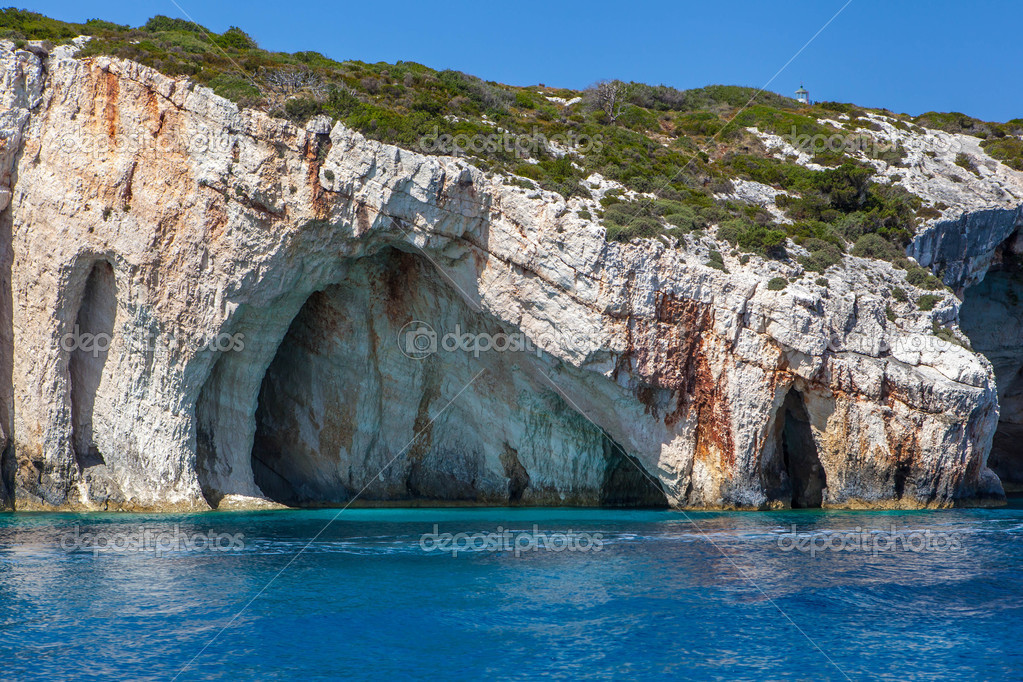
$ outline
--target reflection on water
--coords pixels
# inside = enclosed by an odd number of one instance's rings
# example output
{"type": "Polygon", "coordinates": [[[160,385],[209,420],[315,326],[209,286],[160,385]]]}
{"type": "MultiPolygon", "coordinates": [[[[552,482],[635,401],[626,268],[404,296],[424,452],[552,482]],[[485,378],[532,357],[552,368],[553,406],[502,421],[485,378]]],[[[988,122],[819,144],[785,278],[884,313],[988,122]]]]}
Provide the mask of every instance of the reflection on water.
{"type": "Polygon", "coordinates": [[[1002,678],[1023,676],[1023,655],[1017,647],[1023,627],[1023,508],[927,512],[867,512],[691,513],[651,511],[482,509],[346,510],[310,545],[336,510],[162,515],[0,514],[0,659],[3,678],[172,678],[304,547],[304,552],[184,673],[180,679],[227,679],[280,676],[313,679],[534,677],[613,678],[845,679],[1002,678]],[[531,549],[507,552],[496,543],[456,554],[424,550],[423,535],[438,532],[493,537],[598,537],[597,551],[531,549]],[[879,552],[876,537],[903,537],[903,544],[879,552]],[[923,542],[924,538],[956,538],[957,545],[923,542]]]}

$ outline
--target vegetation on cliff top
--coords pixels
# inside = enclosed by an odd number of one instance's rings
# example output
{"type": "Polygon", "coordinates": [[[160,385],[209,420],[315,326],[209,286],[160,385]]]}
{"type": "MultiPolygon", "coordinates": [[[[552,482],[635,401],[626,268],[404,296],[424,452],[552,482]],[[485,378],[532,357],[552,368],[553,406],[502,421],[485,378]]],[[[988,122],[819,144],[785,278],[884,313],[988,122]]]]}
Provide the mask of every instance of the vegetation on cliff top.
{"type": "MultiPolygon", "coordinates": [[[[0,36],[22,44],[29,39],[65,42],[78,35],[92,35],[79,56],[111,55],[140,62],[173,76],[185,76],[244,106],[259,108],[299,123],[323,113],[375,139],[423,152],[462,155],[486,171],[509,175],[525,187],[539,186],[567,196],[592,196],[585,179],[596,172],[626,189],[603,192],[599,213],[609,239],[625,241],[638,237],[674,236],[718,226],[717,237],[743,251],[784,258],[787,238],[807,250],[799,260],[808,270],[821,271],[841,261],[845,252],[909,266],[903,251],[919,220],[935,211],[902,187],[874,182],[872,169],[849,152],[826,149],[812,158],[826,170],[812,171],[790,160],[775,159],[747,127],[782,136],[863,136],[866,140],[877,127],[865,110],[848,104],[826,102],[807,106],[778,94],[743,87],[718,85],[689,90],[614,81],[585,90],[507,86],[451,70],[439,71],[411,62],[369,64],[355,60],[337,61],[312,51],[289,54],[263,50],[241,29],[233,27],[219,34],[189,21],[157,15],[138,28],[97,20],[74,25],[20,9],[0,10],[0,36]],[[759,206],[720,198],[733,192],[732,178],[747,178],[783,190],[776,203],[793,222],[781,225],[759,206]]],[[[989,153],[1023,170],[1023,120],[991,125],[959,114],[929,114],[916,118],[874,110],[903,130],[918,125],[985,136],[989,153]]],[[[877,158],[898,166],[904,152],[882,147],[877,158]]]]}

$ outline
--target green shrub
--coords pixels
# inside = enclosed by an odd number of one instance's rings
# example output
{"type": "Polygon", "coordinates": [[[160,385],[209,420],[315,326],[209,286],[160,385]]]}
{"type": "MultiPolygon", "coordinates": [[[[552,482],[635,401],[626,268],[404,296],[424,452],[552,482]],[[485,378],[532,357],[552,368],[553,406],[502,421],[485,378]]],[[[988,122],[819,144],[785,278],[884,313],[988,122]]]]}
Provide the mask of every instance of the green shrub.
{"type": "Polygon", "coordinates": [[[979,176],[980,174],[976,165],[972,157],[964,152],[960,152],[956,155],[955,164],[969,171],[974,174],[979,176]]]}
{"type": "Polygon", "coordinates": [[[932,294],[923,294],[917,300],[917,306],[922,311],[932,311],[936,303],[943,299],[941,296],[932,294]]]}
{"type": "Polygon", "coordinates": [[[605,208],[617,203],[622,203],[624,200],[621,194],[621,190],[613,189],[605,193],[605,194],[600,200],[600,205],[605,208]]]}
{"type": "Polygon", "coordinates": [[[226,73],[222,73],[214,77],[209,84],[216,94],[245,106],[250,106],[260,101],[261,93],[251,80],[242,76],[226,73]]]}
{"type": "Polygon", "coordinates": [[[724,121],[717,115],[711,112],[705,111],[683,113],[677,116],[674,122],[678,133],[690,135],[711,136],[717,135],[721,131],[724,126],[724,121]]]}
{"type": "Polygon", "coordinates": [[[785,277],[774,277],[769,281],[767,286],[768,290],[773,291],[779,291],[784,290],[787,286],[789,282],[785,277]]]}
{"type": "Polygon", "coordinates": [[[711,250],[709,253],[709,258],[706,265],[713,268],[727,272],[727,269],[724,263],[722,254],[716,250],[711,250]]]}
{"type": "Polygon", "coordinates": [[[779,257],[784,255],[784,245],[786,238],[785,233],[776,229],[772,229],[759,225],[754,225],[749,227],[739,236],[738,245],[746,251],[760,253],[769,257],[779,257]]]}
{"type": "Polygon", "coordinates": [[[942,326],[937,323],[937,321],[932,320],[932,334],[938,338],[948,343],[951,343],[972,351],[972,349],[969,343],[965,342],[954,333],[951,329],[942,326]]]}
{"type": "Polygon", "coordinates": [[[626,225],[610,224],[606,225],[606,239],[609,241],[628,242],[636,238],[647,239],[655,237],[662,232],[662,226],[655,220],[648,218],[639,218],[626,225]]]}
{"type": "Polygon", "coordinates": [[[906,292],[903,288],[899,287],[893,287],[891,291],[891,295],[894,300],[898,302],[906,302],[909,300],[906,292]]]}
{"type": "MultiPolygon", "coordinates": [[[[0,11],[0,35],[8,39],[21,40],[47,40],[59,42],[68,40],[82,34],[92,33],[85,25],[65,22],[49,18],[37,13],[11,7],[0,11]]],[[[101,22],[115,29],[126,31],[129,27],[101,22]]],[[[93,28],[100,28],[97,24],[93,28]]]]}
{"type": "Polygon", "coordinates": [[[311,98],[303,97],[289,100],[284,104],[285,113],[289,119],[299,124],[302,124],[323,111],[323,105],[319,102],[311,98]]]}
{"type": "Polygon", "coordinates": [[[913,266],[907,272],[906,278],[908,283],[914,286],[928,290],[935,290],[940,289],[944,286],[942,281],[924,268],[917,266],[913,266]]]}
{"type": "Polygon", "coordinates": [[[240,50],[256,48],[257,44],[249,35],[237,27],[232,26],[226,31],[215,39],[217,44],[222,47],[240,50]]]}
{"type": "Polygon", "coordinates": [[[810,238],[804,243],[804,247],[810,251],[810,255],[799,258],[799,262],[808,271],[822,273],[828,268],[841,262],[844,255],[841,249],[833,243],[814,238],[810,238]]]}
{"type": "Polygon", "coordinates": [[[943,113],[929,112],[912,119],[915,124],[928,128],[940,130],[950,133],[963,133],[971,135],[986,134],[989,129],[982,121],[958,112],[943,113]]]}
{"type": "Polygon", "coordinates": [[[830,225],[817,221],[801,221],[784,226],[786,233],[793,242],[812,250],[808,243],[824,241],[829,243],[844,252],[844,241],[834,230],[830,225]]]}
{"type": "Polygon", "coordinates": [[[868,157],[881,161],[893,166],[903,166],[907,155],[905,148],[900,143],[893,147],[885,145],[871,146],[868,150],[868,157]]]}
{"type": "Polygon", "coordinates": [[[653,205],[648,201],[635,201],[631,202],[622,202],[610,204],[604,212],[603,219],[606,229],[606,239],[614,241],[628,241],[635,238],[651,238],[663,233],[663,226],[653,210],[653,205]]]}
{"type": "Polygon", "coordinates": [[[679,228],[684,232],[688,232],[697,229],[703,229],[706,225],[697,211],[687,206],[684,211],[668,214],[664,216],[666,222],[679,228]]]}
{"type": "Polygon", "coordinates": [[[1018,171],[1023,171],[1023,139],[1016,137],[1008,137],[1006,138],[991,140],[985,140],[981,145],[990,156],[1001,161],[1010,167],[1018,171]]]}
{"type": "Polygon", "coordinates": [[[514,172],[516,175],[538,181],[543,178],[544,174],[542,169],[538,165],[524,163],[514,167],[514,172]]]}
{"type": "Polygon", "coordinates": [[[524,91],[520,91],[515,94],[515,105],[521,108],[528,109],[536,109],[536,101],[524,91]]]}
{"type": "Polygon", "coordinates": [[[876,233],[868,233],[861,236],[855,243],[851,252],[853,256],[890,261],[905,254],[893,244],[876,233]]]}
{"type": "Polygon", "coordinates": [[[787,229],[797,243],[808,236],[834,241],[840,236],[855,242],[868,233],[876,234],[892,245],[884,249],[873,239],[863,245],[861,252],[869,245],[872,252],[888,260],[904,258],[903,250],[915,231],[917,210],[923,202],[900,186],[878,184],[871,180],[872,170],[849,160],[836,168],[819,171],[813,171],[797,165],[777,160],[746,155],[730,157],[728,165],[737,175],[787,190],[800,196],[779,195],[775,202],[795,223],[787,229]]]}
{"type": "MultiPolygon", "coordinates": [[[[760,130],[784,136],[806,136],[811,138],[820,135],[826,138],[831,136],[841,134],[839,130],[831,126],[818,123],[816,117],[807,116],[761,104],[754,104],[741,112],[734,120],[734,124],[740,127],[756,127],[760,130]]],[[[798,147],[799,139],[793,139],[792,143],[798,147]]]]}
{"type": "MultiPolygon", "coordinates": [[[[707,110],[719,111],[744,107],[754,100],[765,106],[784,109],[795,109],[800,105],[794,100],[774,93],[741,86],[710,85],[702,88],[680,91],[660,86],[653,88],[649,86],[640,86],[661,93],[653,98],[655,102],[662,104],[664,108],[682,111],[707,110]]],[[[631,100],[632,102],[641,101],[642,90],[634,85],[631,100]]]]}
{"type": "Polygon", "coordinates": [[[835,112],[848,114],[853,110],[853,105],[846,103],[833,102],[829,101],[818,102],[813,105],[816,107],[820,107],[820,108],[830,112],[835,112]]]}
{"type": "Polygon", "coordinates": [[[749,225],[740,220],[732,220],[720,225],[717,230],[716,236],[718,240],[734,245],[738,245],[740,237],[749,227],[749,225]]]}
{"type": "Polygon", "coordinates": [[[169,17],[162,15],[156,15],[148,20],[143,27],[147,31],[155,32],[172,31],[181,31],[192,32],[201,34],[210,32],[207,29],[193,22],[182,19],[169,17]]]}

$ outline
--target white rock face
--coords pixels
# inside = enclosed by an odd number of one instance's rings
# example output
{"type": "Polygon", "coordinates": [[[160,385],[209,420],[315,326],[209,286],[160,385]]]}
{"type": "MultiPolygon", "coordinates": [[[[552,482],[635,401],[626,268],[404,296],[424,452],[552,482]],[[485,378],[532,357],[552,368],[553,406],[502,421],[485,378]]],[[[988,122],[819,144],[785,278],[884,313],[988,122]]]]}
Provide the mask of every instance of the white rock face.
{"type": "MultiPolygon", "coordinates": [[[[559,195],[522,190],[453,158],[421,156],[314,119],[305,129],[234,105],[206,90],[123,60],[52,55],[45,71],[36,55],[0,49],[2,88],[0,171],[11,198],[0,216],[3,295],[0,302],[0,416],[8,445],[3,458],[6,487],[18,508],[201,509],[221,503],[234,508],[265,499],[294,504],[328,504],[352,500],[565,504],[668,503],[675,506],[761,508],[794,505],[936,507],[998,499],[1002,488],[985,464],[999,414],[992,369],[983,357],[931,337],[932,314],[911,313],[889,322],[880,285],[901,278],[889,265],[853,259],[823,287],[807,277],[779,292],[766,287],[771,276],[801,274],[788,266],[726,259],[731,275],[705,266],[707,248],[672,248],[663,242],[607,243],[601,226],[578,217],[559,195]],[[538,352],[438,352],[416,361],[401,353],[408,328],[421,322],[437,332],[522,335],[538,352]],[[99,351],[81,337],[109,328],[110,348],[99,351]]],[[[932,316],[954,322],[956,307],[947,297],[932,316]]]]}

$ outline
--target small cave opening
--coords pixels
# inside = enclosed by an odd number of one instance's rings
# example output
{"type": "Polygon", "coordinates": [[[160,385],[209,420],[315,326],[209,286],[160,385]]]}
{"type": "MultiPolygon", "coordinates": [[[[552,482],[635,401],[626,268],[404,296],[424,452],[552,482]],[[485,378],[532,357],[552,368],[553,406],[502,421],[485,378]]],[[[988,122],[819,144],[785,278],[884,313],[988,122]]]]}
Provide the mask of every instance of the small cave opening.
{"type": "Polygon", "coordinates": [[[998,247],[983,280],[965,289],[960,309],[960,327],[969,338],[973,349],[982,354],[991,362],[994,371],[1000,407],[999,420],[987,466],[998,475],[1008,493],[1023,493],[1023,239],[1017,231],[998,247]]]}
{"type": "Polygon", "coordinates": [[[0,454],[0,510],[8,509],[13,511],[16,493],[15,490],[15,483],[17,462],[16,462],[14,445],[10,438],[8,442],[0,454]]]}
{"type": "Polygon", "coordinates": [[[604,481],[601,490],[600,507],[665,509],[669,506],[662,484],[638,462],[635,457],[627,454],[623,448],[604,432],[604,453],[607,464],[604,481]]]}
{"type": "Polygon", "coordinates": [[[97,393],[102,379],[115,324],[117,292],[113,268],[107,261],[98,261],[92,268],[86,280],[76,320],[74,333],[76,341],[70,355],[68,367],[69,372],[72,427],[72,445],[77,464],[83,469],[105,463],[103,456],[96,443],[93,422],[93,416],[97,393]]]}
{"type": "Polygon", "coordinates": [[[213,381],[208,380],[201,391],[196,406],[196,470],[198,482],[204,498],[211,507],[216,509],[225,495],[213,481],[215,477],[215,468],[217,464],[217,452],[215,438],[216,401],[211,397],[213,381]]]}
{"type": "Polygon", "coordinates": [[[820,460],[809,416],[801,392],[793,387],[788,390],[780,408],[776,421],[774,458],[765,463],[764,478],[769,499],[786,503],[793,508],[821,508],[823,501],[824,491],[827,486],[826,472],[820,460]]]}

